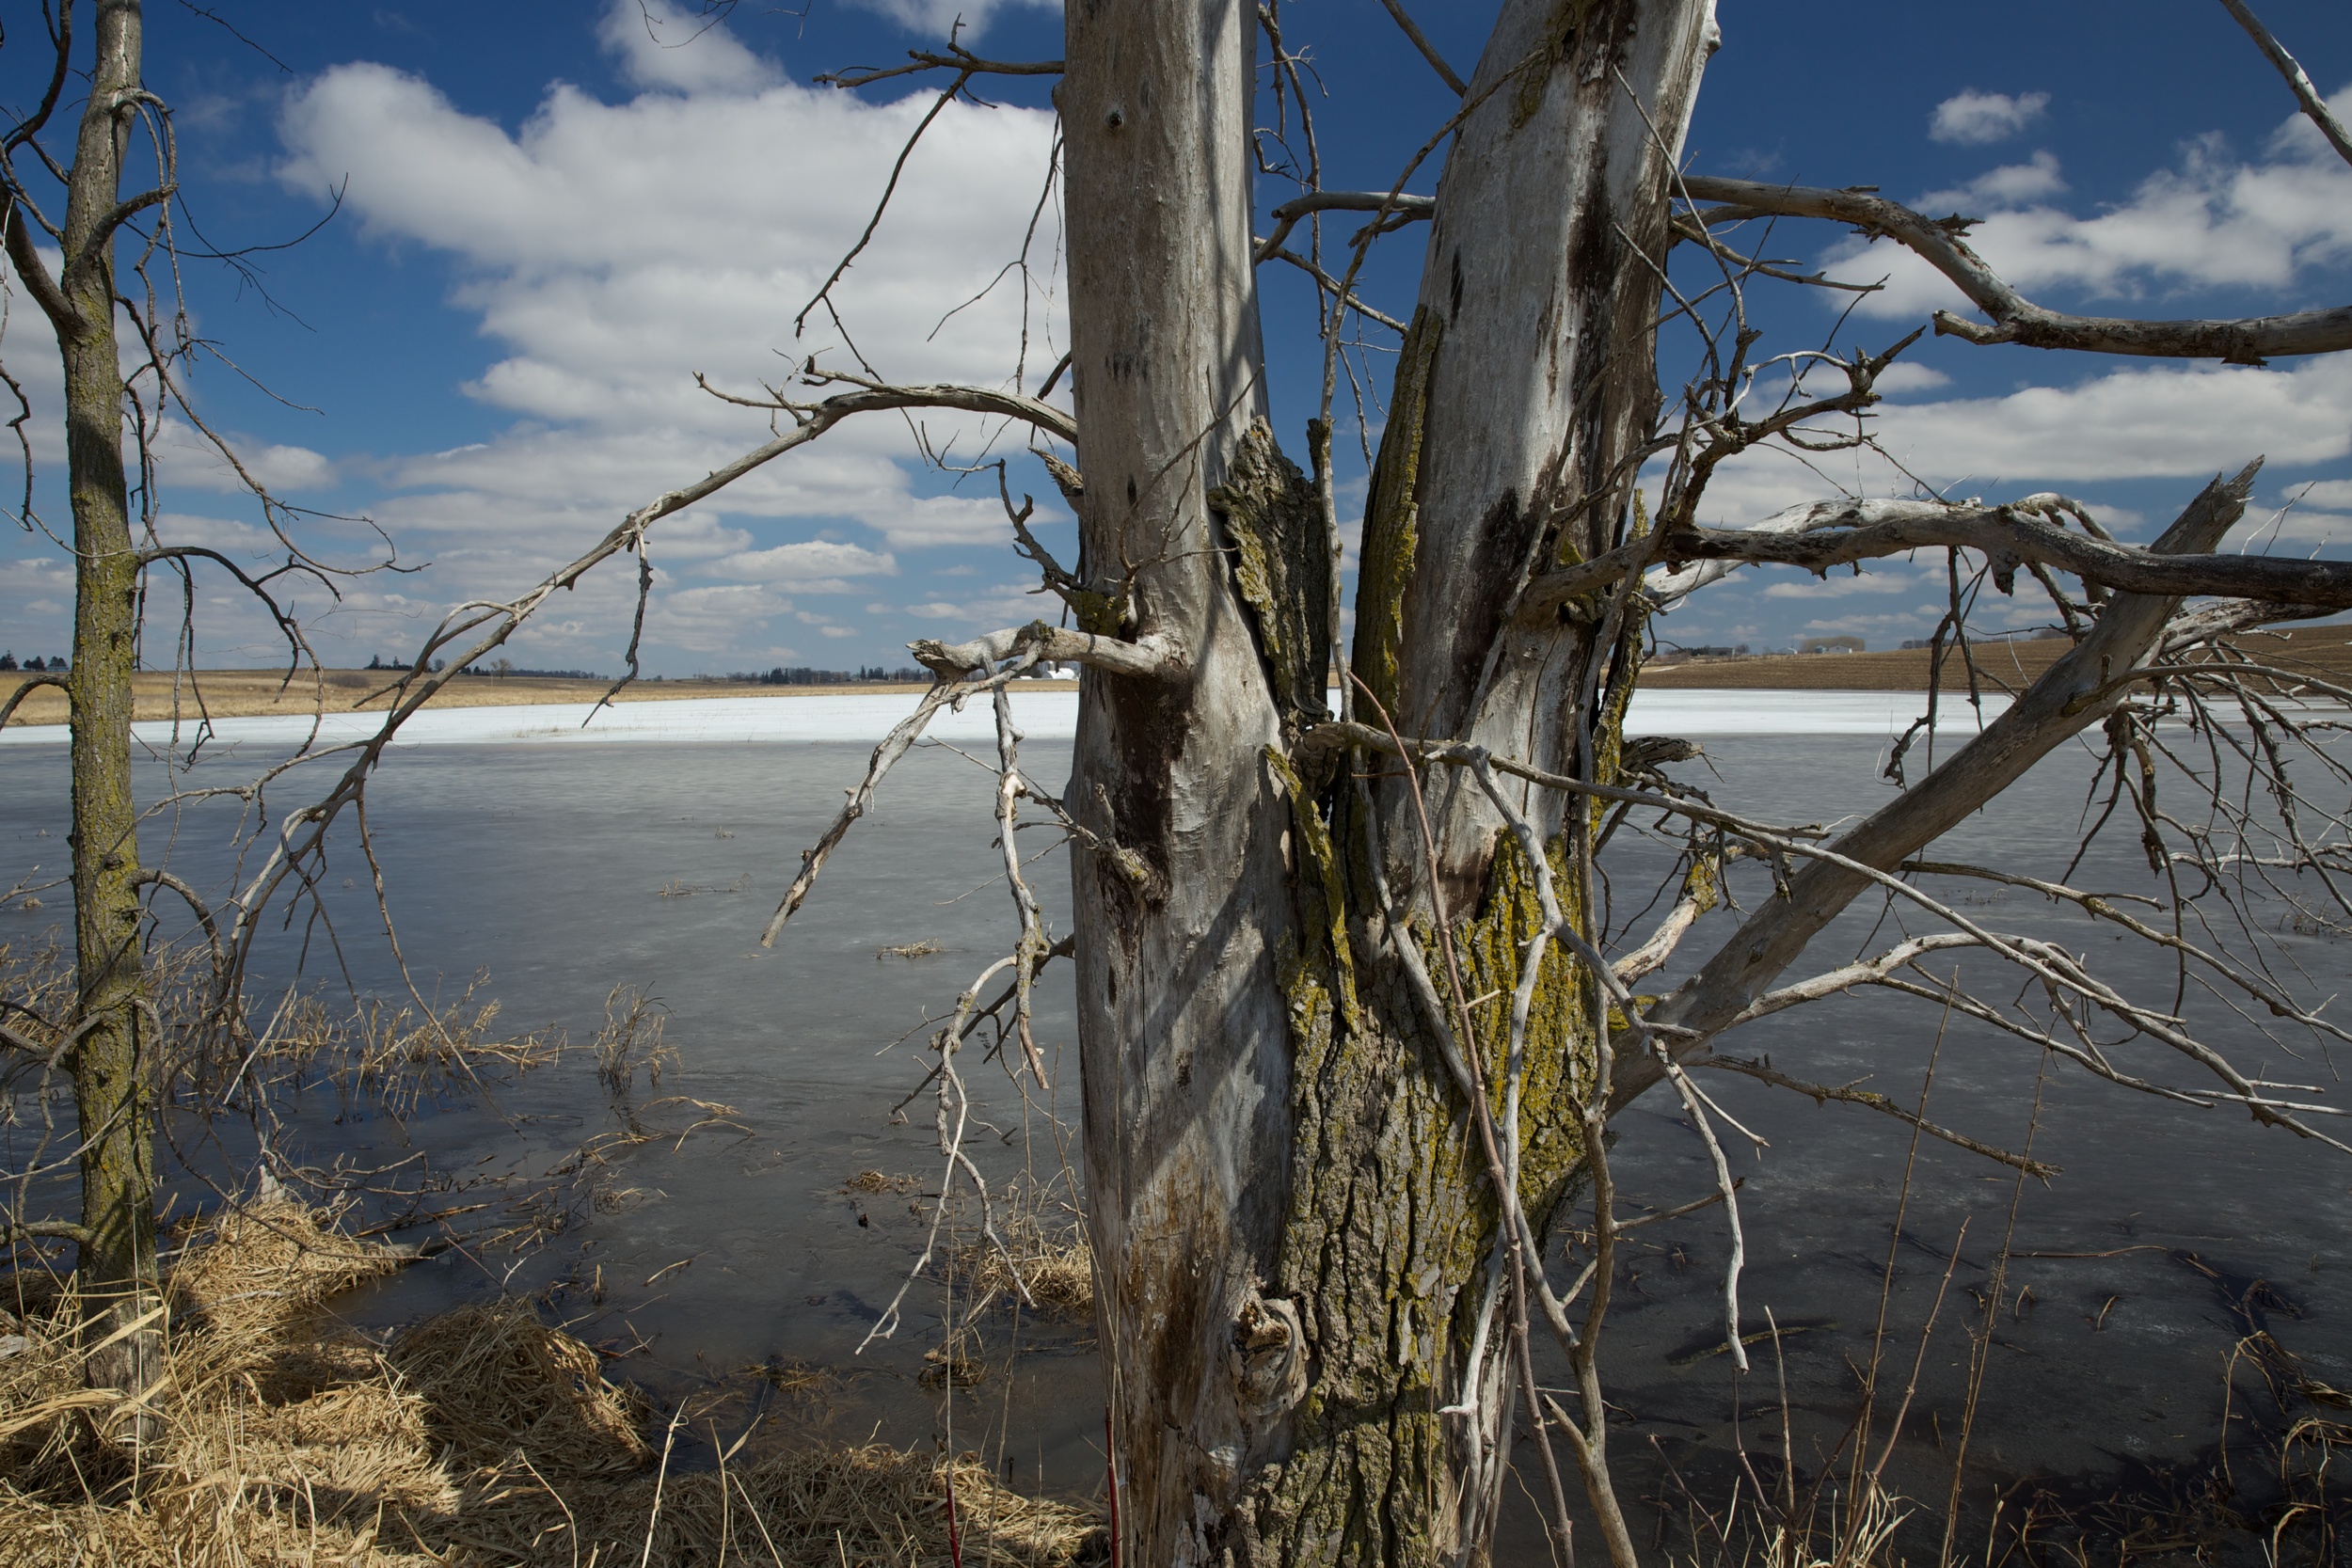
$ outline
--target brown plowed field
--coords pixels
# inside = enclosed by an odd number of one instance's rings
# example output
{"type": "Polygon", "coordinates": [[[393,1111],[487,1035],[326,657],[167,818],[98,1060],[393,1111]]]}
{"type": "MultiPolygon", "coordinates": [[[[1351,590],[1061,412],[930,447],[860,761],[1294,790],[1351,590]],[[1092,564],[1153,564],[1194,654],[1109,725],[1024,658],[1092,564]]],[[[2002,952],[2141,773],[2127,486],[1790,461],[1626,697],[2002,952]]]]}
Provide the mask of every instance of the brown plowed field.
{"type": "MultiPolygon", "coordinates": [[[[311,713],[322,702],[329,712],[385,708],[389,699],[376,695],[387,676],[369,671],[327,671],[323,683],[308,673],[281,690],[280,671],[214,671],[177,678],[177,711],[185,719],[203,712],[216,718],[311,713]]],[[[434,706],[446,708],[593,702],[608,689],[609,682],[516,675],[462,677],[450,683],[431,702],[434,706]]],[[[839,686],[783,687],[714,678],[634,682],[614,699],[620,703],[718,697],[748,697],[783,700],[803,695],[911,693],[928,689],[924,685],[878,683],[839,686]]],[[[141,721],[163,721],[173,717],[175,676],[158,671],[135,676],[135,717],[141,721]]],[[[64,695],[52,688],[28,696],[9,723],[62,724],[68,716],[64,695]]],[[[0,673],[0,705],[27,678],[19,673],[0,673]]],[[[1022,689],[1075,689],[1075,682],[1025,682],[1022,689]]]]}
{"type": "MultiPolygon", "coordinates": [[[[1924,691],[1928,682],[1929,651],[1918,649],[1701,660],[1643,669],[1639,684],[1654,689],[1825,689],[1924,691]]],[[[2352,626],[2327,626],[2268,638],[2243,639],[2241,647],[2254,662],[2303,671],[2335,684],[2352,686],[2352,626]]],[[[1987,682],[2018,689],[2042,673],[2072,644],[2056,641],[1974,643],[1979,670],[1987,682]]],[[[1957,654],[1947,653],[1941,681],[1945,690],[1965,690],[1967,678],[1957,654]]]]}

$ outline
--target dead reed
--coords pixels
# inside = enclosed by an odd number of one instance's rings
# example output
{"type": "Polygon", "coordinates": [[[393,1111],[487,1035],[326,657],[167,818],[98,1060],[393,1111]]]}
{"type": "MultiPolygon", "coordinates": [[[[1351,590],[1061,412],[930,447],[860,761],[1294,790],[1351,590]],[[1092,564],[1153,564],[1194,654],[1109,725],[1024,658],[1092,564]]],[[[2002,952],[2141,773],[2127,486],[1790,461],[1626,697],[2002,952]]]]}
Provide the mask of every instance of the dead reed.
{"type": "Polygon", "coordinates": [[[1041,1314],[1073,1322],[1090,1323],[1094,1309],[1092,1258],[1082,1222],[1073,1218],[1058,1224],[1033,1209],[1017,1209],[1002,1223],[1003,1248],[981,1240],[962,1248],[956,1273],[970,1283],[976,1314],[1003,1300],[1020,1296],[1014,1286],[1015,1275],[1041,1314]]]}
{"type": "Polygon", "coordinates": [[[665,1067],[676,1064],[677,1051],[663,1042],[668,1012],[660,1002],[633,987],[619,984],[609,993],[605,1006],[605,1022],[593,1046],[598,1080],[612,1097],[624,1101],[632,1094],[637,1071],[643,1067],[650,1092],[659,1090],[665,1067]]]}
{"type": "Polygon", "coordinates": [[[171,1310],[164,1381],[144,1395],[161,1435],[135,1450],[121,1441],[133,1401],[84,1386],[85,1346],[70,1282],[35,1275],[5,1281],[24,1311],[0,1350],[0,1564],[169,1563],[193,1568],[281,1562],[392,1565],[772,1562],[784,1568],[946,1563],[951,1495],[964,1562],[1073,1564],[1096,1550],[1101,1532],[1088,1511],[1008,1491],[979,1461],[834,1444],[729,1450],[717,1470],[684,1476],[666,1463],[665,1441],[692,1418],[683,1409],[658,1433],[644,1397],[604,1378],[596,1352],[514,1301],[469,1306],[422,1323],[381,1344],[336,1323],[319,1309],[336,1291],[401,1265],[402,1259],[345,1235],[323,1213],[277,1197],[214,1219],[185,1235],[166,1288],[171,1310]]]}
{"type": "Polygon", "coordinates": [[[317,992],[295,1000],[264,1030],[254,1066],[272,1088],[327,1084],[345,1103],[368,1102],[404,1117],[431,1102],[461,1098],[557,1061],[564,1047],[561,1035],[548,1030],[507,1036],[497,1031],[501,1004],[480,997],[488,977],[478,974],[454,1000],[442,1006],[393,1006],[375,998],[346,1009],[333,1007],[317,992]]]}

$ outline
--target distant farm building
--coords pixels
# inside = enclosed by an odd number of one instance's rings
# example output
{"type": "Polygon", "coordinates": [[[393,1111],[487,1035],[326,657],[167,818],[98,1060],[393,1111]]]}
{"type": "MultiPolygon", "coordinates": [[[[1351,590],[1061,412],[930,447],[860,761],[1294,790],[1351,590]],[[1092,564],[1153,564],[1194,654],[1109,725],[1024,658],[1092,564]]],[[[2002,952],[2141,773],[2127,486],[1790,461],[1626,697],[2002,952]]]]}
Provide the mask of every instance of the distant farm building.
{"type": "Polygon", "coordinates": [[[1864,639],[1851,636],[1832,636],[1804,639],[1798,643],[1797,652],[1802,655],[1823,654],[1848,654],[1867,651],[1864,639]]]}

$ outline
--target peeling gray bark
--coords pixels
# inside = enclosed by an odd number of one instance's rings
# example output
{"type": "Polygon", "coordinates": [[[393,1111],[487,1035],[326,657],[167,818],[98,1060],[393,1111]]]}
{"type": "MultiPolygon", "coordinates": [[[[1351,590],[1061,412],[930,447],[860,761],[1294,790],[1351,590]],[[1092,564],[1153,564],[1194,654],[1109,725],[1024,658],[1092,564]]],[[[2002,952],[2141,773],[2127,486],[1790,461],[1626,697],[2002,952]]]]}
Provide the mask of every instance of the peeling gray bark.
{"type": "Polygon", "coordinates": [[[1143,8],[1076,0],[1067,10],[1067,72],[1060,95],[1071,230],[1120,240],[1073,248],[1070,264],[1073,392],[1079,420],[1081,571],[1111,583],[1132,576],[1134,635],[1177,652],[1181,672],[1156,680],[1089,670],[1083,681],[1071,802],[1091,830],[1141,862],[1143,877],[1093,852],[1073,855],[1086,1140],[1101,1338],[1117,1436],[1125,1562],[1205,1563],[1224,1531],[1245,1478],[1279,1448],[1282,1427],[1234,1376],[1235,1330],[1275,1259],[1287,1174],[1289,1048],[1275,955],[1295,922],[1282,851],[1285,813],[1260,753],[1281,737],[1280,719],[1208,501],[1263,403],[1250,235],[1249,132],[1255,15],[1241,0],[1188,0],[1143,8]]]}
{"type": "MultiPolygon", "coordinates": [[[[1423,271],[1416,328],[1434,335],[1418,461],[1396,474],[1410,493],[1374,495],[1366,530],[1408,528],[1414,535],[1402,582],[1366,581],[1359,594],[1359,626],[1382,615],[1381,594],[1397,596],[1395,715],[1407,733],[1466,739],[1550,768],[1575,756],[1578,701],[1597,653],[1591,631],[1512,627],[1512,608],[1531,577],[1569,561],[1588,560],[1625,541],[1633,484],[1627,455],[1647,434],[1658,404],[1652,324],[1669,239],[1663,193],[1717,29],[1707,0],[1597,0],[1567,4],[1507,4],[1472,80],[1471,94],[1492,93],[1465,124],[1443,172],[1423,271]]],[[[1472,897],[1500,821],[1466,780],[1452,778],[1437,810],[1452,904],[1472,897]]],[[[1560,824],[1559,801],[1530,800],[1536,825],[1549,836],[1560,824]]],[[[1385,802],[1391,846],[1406,843],[1393,789],[1385,802]]]]}

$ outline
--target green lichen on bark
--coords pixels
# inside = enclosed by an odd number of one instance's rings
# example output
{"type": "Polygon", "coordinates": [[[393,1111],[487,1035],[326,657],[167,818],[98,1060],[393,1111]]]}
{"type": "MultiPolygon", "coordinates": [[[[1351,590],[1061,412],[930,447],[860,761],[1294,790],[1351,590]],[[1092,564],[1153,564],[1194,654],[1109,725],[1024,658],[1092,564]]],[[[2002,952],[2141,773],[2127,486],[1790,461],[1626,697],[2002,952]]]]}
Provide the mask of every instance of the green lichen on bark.
{"type": "MultiPolygon", "coordinates": [[[[1436,1414],[1456,1399],[1476,1323],[1478,1290],[1500,1216],[1473,1121],[1394,959],[1375,958],[1376,918],[1347,919],[1339,844],[1361,845],[1344,789],[1330,820],[1287,766],[1270,758],[1291,799],[1304,942],[1281,967],[1293,1034],[1293,1195],[1276,1290],[1298,1301],[1313,1355],[1307,1396],[1293,1413],[1293,1457],[1257,1479],[1249,1509],[1260,1563],[1316,1564],[1447,1561],[1463,1420],[1436,1414]]],[[[1520,1111],[1522,1200],[1540,1223],[1562,1197],[1581,1155],[1577,1097],[1590,1075],[1589,989],[1558,948],[1546,958],[1532,1004],[1520,1111]]],[[[1497,1115],[1506,1076],[1509,1005],[1525,942],[1543,919],[1531,867],[1508,839],[1497,849],[1478,912],[1454,927],[1467,995],[1503,992],[1472,1007],[1475,1046],[1497,1115]]],[[[1433,932],[1417,931],[1434,976],[1446,974],[1433,932]]],[[[1565,856],[1554,847],[1553,874],[1565,881],[1565,856]]]]}
{"type": "Polygon", "coordinates": [[[1355,672],[1382,705],[1393,708],[1399,685],[1404,601],[1414,570],[1418,538],[1418,483],[1431,372],[1443,334],[1443,318],[1426,305],[1419,308],[1402,346],[1391,409],[1368,490],[1357,602],[1358,626],[1352,661],[1355,672]]]}
{"type": "Polygon", "coordinates": [[[1552,75],[1567,55],[1597,0],[1562,0],[1549,23],[1542,49],[1522,68],[1513,103],[1511,125],[1515,132],[1524,127],[1540,110],[1552,75]]]}
{"type": "Polygon", "coordinates": [[[1069,606],[1080,630],[1101,637],[1123,637],[1131,618],[1124,595],[1117,598],[1094,590],[1080,588],[1064,588],[1059,594],[1069,606]]]}
{"type": "MultiPolygon", "coordinates": [[[[1563,945],[1549,943],[1531,1000],[1519,1110],[1520,1166],[1519,1195],[1523,1210],[1539,1220],[1549,1214],[1583,1154],[1579,1106],[1593,1068],[1590,1026],[1593,988],[1563,945]]],[[[1544,924],[1534,871],[1515,837],[1505,832],[1498,841],[1483,905],[1474,918],[1457,924],[1454,937],[1467,998],[1487,998],[1470,1007],[1483,1077],[1499,1132],[1505,1108],[1511,1005],[1527,944],[1544,924]]],[[[1580,919],[1565,847],[1557,839],[1547,848],[1556,896],[1565,918],[1580,919]]],[[[1443,973],[1434,937],[1424,939],[1436,975],[1443,973]]],[[[1491,1201],[1481,1205],[1490,1236],[1493,1217],[1491,1201]]]]}
{"type": "Polygon", "coordinates": [[[1329,641],[1330,559],[1317,492],[1303,472],[1281,453],[1270,425],[1259,419],[1246,431],[1231,460],[1224,482],[1207,492],[1206,500],[1221,514],[1233,546],[1237,588],[1256,616],[1258,635],[1276,701],[1289,730],[1325,718],[1329,641]]]}
{"type": "MultiPolygon", "coordinates": [[[[1299,984],[1320,986],[1323,995],[1337,998],[1341,1016],[1351,1029],[1361,1028],[1353,950],[1347,927],[1344,884],[1335,847],[1311,789],[1282,752],[1269,746],[1265,753],[1267,766],[1290,801],[1297,868],[1295,886],[1309,946],[1285,967],[1297,969],[1299,984]]],[[[1286,995],[1292,992],[1293,979],[1285,975],[1286,995]]],[[[1295,1030],[1297,1003],[1294,996],[1295,1030]]]]}

